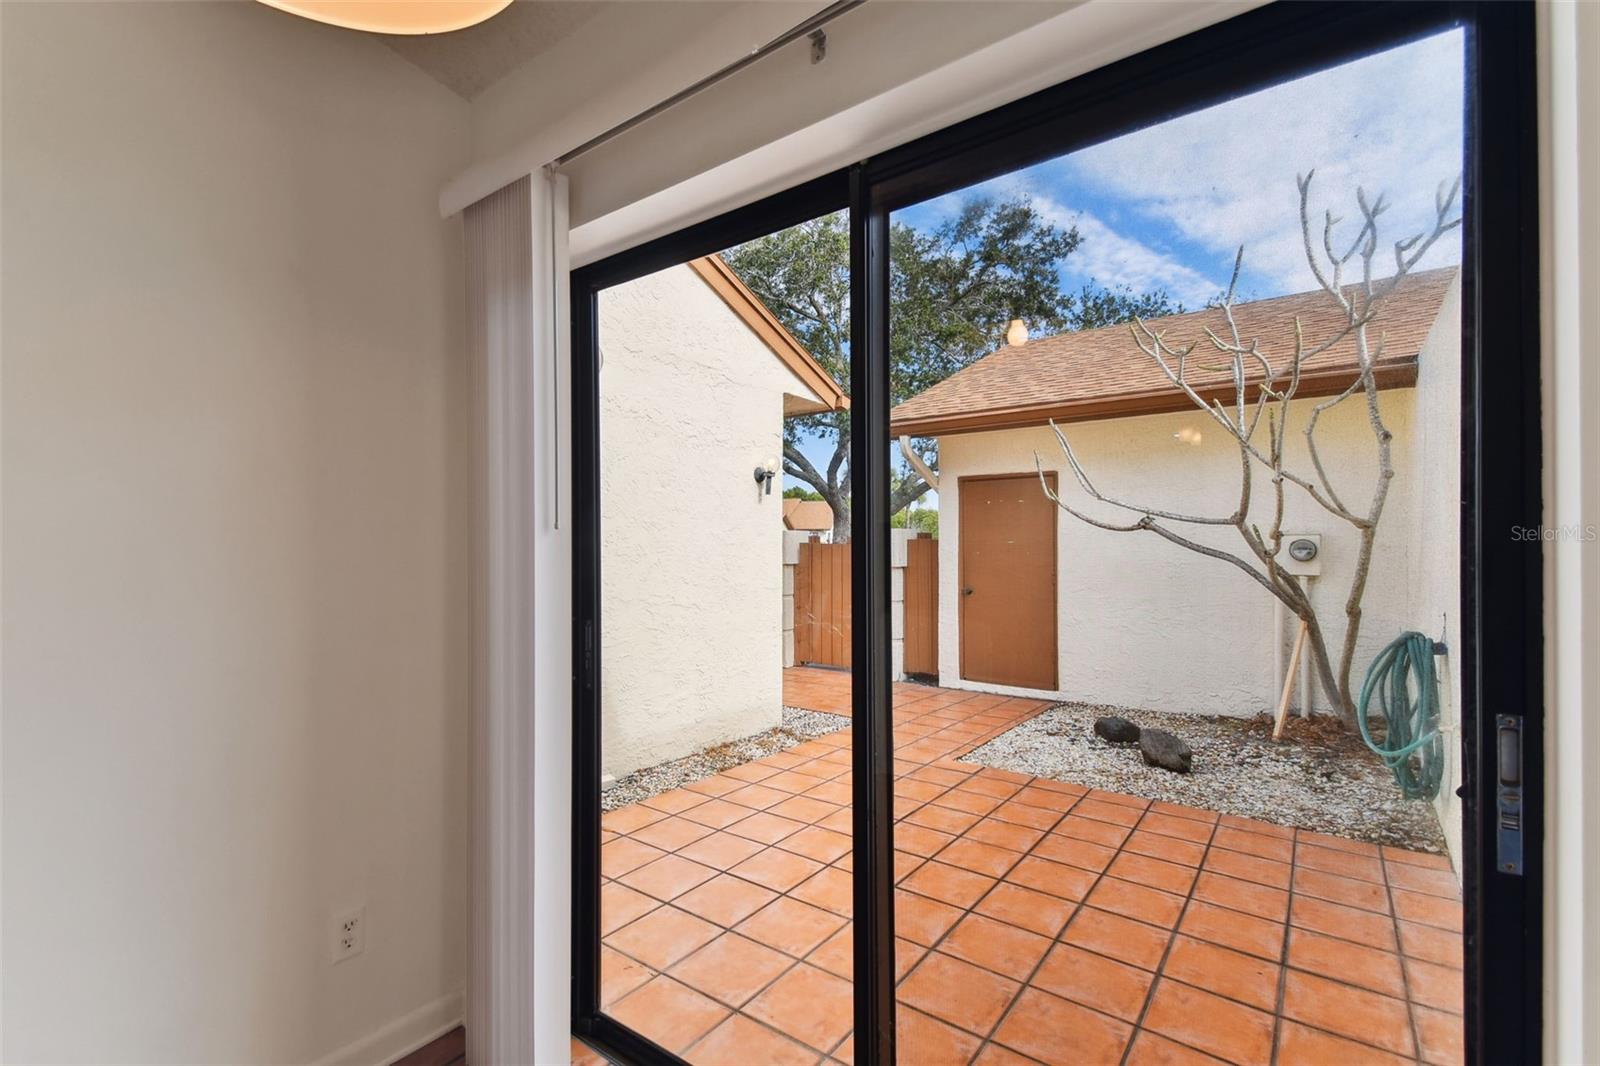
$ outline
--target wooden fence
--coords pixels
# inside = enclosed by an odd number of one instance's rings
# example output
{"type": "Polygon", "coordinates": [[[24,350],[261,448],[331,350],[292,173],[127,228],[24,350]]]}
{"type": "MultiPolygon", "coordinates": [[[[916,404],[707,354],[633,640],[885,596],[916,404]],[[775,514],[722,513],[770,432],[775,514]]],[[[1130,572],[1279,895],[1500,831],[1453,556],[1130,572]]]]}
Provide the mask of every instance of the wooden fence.
{"type": "Polygon", "coordinates": [[[938,675],[938,541],[925,535],[907,542],[907,563],[904,575],[904,648],[903,669],[906,674],[938,675]]]}
{"type": "MultiPolygon", "coordinates": [[[[848,668],[852,662],[851,545],[829,544],[813,540],[800,543],[794,578],[794,662],[848,668]]],[[[925,536],[907,541],[907,563],[904,575],[904,671],[909,674],[938,675],[938,601],[937,540],[925,536]]]]}
{"type": "Polygon", "coordinates": [[[832,544],[811,540],[800,544],[794,584],[794,629],[795,659],[797,663],[849,667],[852,661],[851,592],[851,557],[849,543],[832,544]]]}

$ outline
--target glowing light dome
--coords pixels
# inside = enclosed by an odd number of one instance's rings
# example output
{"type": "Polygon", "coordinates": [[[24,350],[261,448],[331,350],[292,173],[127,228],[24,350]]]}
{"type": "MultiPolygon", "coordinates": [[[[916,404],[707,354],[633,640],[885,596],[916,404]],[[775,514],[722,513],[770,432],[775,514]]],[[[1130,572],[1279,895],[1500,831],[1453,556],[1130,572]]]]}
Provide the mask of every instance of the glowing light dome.
{"type": "Polygon", "coordinates": [[[512,0],[259,0],[269,6],[316,21],[349,29],[376,33],[414,35],[443,33],[463,29],[489,19],[509,6],[512,0]]]}

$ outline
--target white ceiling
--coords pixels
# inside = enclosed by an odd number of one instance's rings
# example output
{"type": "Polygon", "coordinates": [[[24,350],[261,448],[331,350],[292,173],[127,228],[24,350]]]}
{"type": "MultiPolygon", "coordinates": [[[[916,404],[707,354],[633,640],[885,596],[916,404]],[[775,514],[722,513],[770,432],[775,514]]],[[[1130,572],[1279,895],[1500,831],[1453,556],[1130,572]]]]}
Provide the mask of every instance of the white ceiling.
{"type": "Polygon", "coordinates": [[[516,0],[505,11],[478,25],[450,33],[423,36],[379,35],[379,39],[395,52],[462,97],[469,100],[528,59],[544,52],[571,34],[605,6],[604,0],[516,0]]]}

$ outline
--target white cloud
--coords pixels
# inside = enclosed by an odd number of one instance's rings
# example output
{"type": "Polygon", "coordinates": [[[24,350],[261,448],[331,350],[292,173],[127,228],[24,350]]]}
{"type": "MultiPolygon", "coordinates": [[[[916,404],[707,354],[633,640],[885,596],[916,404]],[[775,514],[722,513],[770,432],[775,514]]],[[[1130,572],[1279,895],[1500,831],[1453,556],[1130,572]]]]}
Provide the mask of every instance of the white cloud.
{"type": "Polygon", "coordinates": [[[1118,232],[1095,215],[1082,211],[1073,211],[1044,196],[1034,194],[1033,205],[1047,221],[1062,227],[1075,226],[1083,241],[1067,262],[1073,273],[1107,286],[1126,286],[1138,293],[1163,289],[1189,308],[1198,308],[1225,287],[1174,257],[1118,232]]]}
{"type": "MultiPolygon", "coordinates": [[[[1436,187],[1454,180],[1462,166],[1463,34],[1450,31],[1155,125],[921,205],[934,219],[952,214],[967,195],[1027,193],[1053,223],[1077,225],[1085,241],[1067,263],[1068,273],[1143,291],[1160,286],[1193,307],[1222,290],[1237,246],[1246,245],[1242,296],[1252,298],[1313,288],[1299,225],[1296,175],[1315,169],[1311,206],[1314,238],[1320,243],[1322,211],[1330,209],[1345,220],[1337,232],[1353,238],[1357,227],[1356,187],[1386,194],[1393,207],[1384,215],[1379,273],[1393,270],[1389,243],[1431,225],[1436,187]]],[[[1426,268],[1460,261],[1459,233],[1442,240],[1420,265],[1426,268]]]]}
{"type": "MultiPolygon", "coordinates": [[[[1345,218],[1344,232],[1355,233],[1355,189],[1387,193],[1394,206],[1384,217],[1386,243],[1424,228],[1431,222],[1436,184],[1453,180],[1461,169],[1463,89],[1461,32],[1451,31],[1150,127],[1078,152],[1061,161],[1058,182],[1122,201],[1153,225],[1171,227],[1174,237],[1224,255],[1244,243],[1247,273],[1277,292],[1312,287],[1299,229],[1295,175],[1316,168],[1311,204],[1318,237],[1324,207],[1345,218]]],[[[1453,237],[1437,246],[1423,267],[1458,260],[1460,242],[1453,237]]]]}
{"type": "Polygon", "coordinates": [[[1083,241],[1064,264],[1070,278],[1112,287],[1126,286],[1139,293],[1163,289],[1190,308],[1199,307],[1223,289],[1224,285],[1195,269],[1176,256],[1157,249],[1118,230],[1092,212],[1063,204],[1047,191],[1048,183],[1041,181],[1039,167],[987,181],[981,185],[947,194],[924,205],[924,210],[937,219],[956,215],[963,200],[978,194],[1004,199],[1025,194],[1044,220],[1062,229],[1076,227],[1083,241]]]}

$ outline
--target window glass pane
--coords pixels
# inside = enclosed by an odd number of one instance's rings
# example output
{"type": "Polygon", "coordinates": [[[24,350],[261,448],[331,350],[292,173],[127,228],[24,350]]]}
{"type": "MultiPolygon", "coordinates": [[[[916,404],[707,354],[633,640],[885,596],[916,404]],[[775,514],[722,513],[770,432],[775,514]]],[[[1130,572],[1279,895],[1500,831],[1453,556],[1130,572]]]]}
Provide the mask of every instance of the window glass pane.
{"type": "Polygon", "coordinates": [[[901,1062],[1012,1057],[1056,1064],[1201,1054],[1237,1062],[1460,1058],[1463,1038],[1459,801],[1461,402],[1459,180],[1463,165],[1463,35],[1450,31],[1190,114],[896,212],[892,219],[893,470],[897,901],[901,1062]]]}
{"type": "Polygon", "coordinates": [[[604,1012],[690,1062],[813,1062],[848,1051],[852,1021],[850,485],[848,451],[848,242],[843,217],[829,216],[605,290],[599,296],[602,577],[601,1007],[604,1012]]]}

